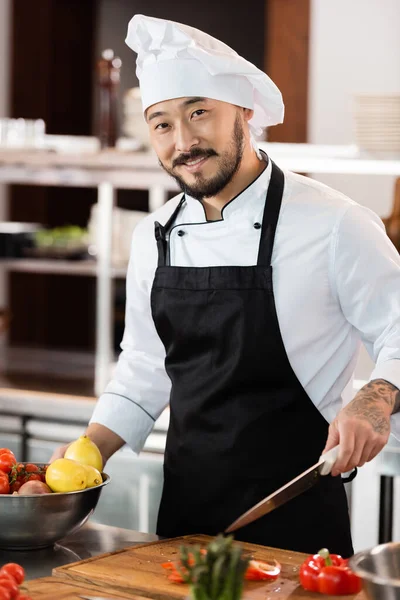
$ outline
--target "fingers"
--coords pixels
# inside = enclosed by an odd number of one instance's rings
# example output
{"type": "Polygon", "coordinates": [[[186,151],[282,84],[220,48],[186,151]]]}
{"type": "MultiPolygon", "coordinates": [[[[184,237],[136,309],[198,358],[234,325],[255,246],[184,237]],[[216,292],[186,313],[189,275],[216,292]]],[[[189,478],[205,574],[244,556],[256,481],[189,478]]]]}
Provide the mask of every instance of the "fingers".
{"type": "Polygon", "coordinates": [[[49,463],[51,463],[60,458],[63,458],[67,449],[69,445],[68,443],[67,445],[65,445],[56,449],[51,457],[49,461],[49,463]]]}
{"type": "Polygon", "coordinates": [[[336,476],[353,468],[347,466],[352,462],[352,458],[358,450],[358,445],[356,448],[354,430],[346,428],[339,420],[338,424],[339,440],[339,456],[333,467],[331,472],[332,476],[336,476]]]}
{"type": "Polygon", "coordinates": [[[333,467],[331,472],[332,476],[336,476],[342,473],[348,472],[352,470],[356,467],[360,467],[377,456],[387,442],[386,436],[378,435],[374,433],[367,427],[363,424],[358,423],[351,420],[340,420],[339,418],[337,425],[339,436],[339,456],[333,467]]]}
{"type": "Polygon", "coordinates": [[[337,424],[336,420],[330,425],[329,429],[327,441],[324,449],[322,453],[323,454],[324,454],[339,444],[339,432],[337,428],[337,424]]]}

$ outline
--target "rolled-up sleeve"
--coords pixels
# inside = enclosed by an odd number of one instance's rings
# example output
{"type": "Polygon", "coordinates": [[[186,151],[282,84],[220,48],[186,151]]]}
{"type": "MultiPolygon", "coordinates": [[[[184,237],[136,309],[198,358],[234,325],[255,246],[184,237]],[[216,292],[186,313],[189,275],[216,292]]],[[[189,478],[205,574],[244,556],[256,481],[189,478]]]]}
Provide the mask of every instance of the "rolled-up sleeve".
{"type": "MultiPolygon", "coordinates": [[[[400,256],[386,234],[384,226],[380,218],[370,210],[356,204],[351,204],[343,216],[338,227],[334,257],[334,276],[338,297],[345,317],[360,333],[362,340],[375,364],[369,380],[384,379],[400,389],[400,256]]],[[[392,416],[392,433],[400,440],[400,412],[392,416]]]]}
{"type": "Polygon", "coordinates": [[[164,347],[156,331],[151,312],[150,295],[157,260],[155,244],[150,222],[146,219],[136,227],[132,240],[131,255],[127,275],[126,294],[125,329],[121,346],[122,350],[112,379],[97,402],[90,423],[102,424],[116,433],[136,452],[140,452],[157,419],[168,404],[171,384],[164,367],[165,355],[164,347]]]}

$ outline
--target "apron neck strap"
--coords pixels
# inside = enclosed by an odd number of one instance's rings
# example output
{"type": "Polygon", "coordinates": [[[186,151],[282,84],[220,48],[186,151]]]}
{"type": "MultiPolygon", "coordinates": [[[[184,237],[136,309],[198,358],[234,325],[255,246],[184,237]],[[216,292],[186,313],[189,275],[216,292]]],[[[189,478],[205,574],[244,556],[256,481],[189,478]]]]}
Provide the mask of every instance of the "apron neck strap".
{"type": "Polygon", "coordinates": [[[262,225],[260,242],[257,263],[257,265],[270,267],[271,263],[272,255],[277,224],[281,205],[284,187],[284,174],[272,160],[272,171],[265,202],[262,225]]]}
{"type": "Polygon", "coordinates": [[[158,267],[167,265],[168,260],[167,241],[167,234],[174,222],[185,200],[185,196],[183,195],[178,205],[164,226],[157,221],[154,222],[155,228],[155,237],[157,245],[158,253],[158,267]]]}

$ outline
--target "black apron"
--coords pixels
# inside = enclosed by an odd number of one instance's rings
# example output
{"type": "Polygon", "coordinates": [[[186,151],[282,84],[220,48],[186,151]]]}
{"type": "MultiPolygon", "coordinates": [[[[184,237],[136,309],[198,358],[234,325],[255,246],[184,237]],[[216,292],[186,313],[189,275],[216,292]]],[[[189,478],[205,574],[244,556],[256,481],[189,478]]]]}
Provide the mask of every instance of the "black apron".
{"type": "MultiPolygon", "coordinates": [[[[151,293],[151,307],[155,326],[166,350],[165,369],[172,382],[170,401],[170,424],[167,436],[164,465],[164,485],[157,525],[158,536],[169,537],[198,533],[216,535],[248,509],[317,461],[326,443],[328,425],[299,382],[289,362],[281,336],[274,299],[271,258],[284,185],[284,174],[273,162],[272,173],[265,204],[257,264],[253,266],[182,267],[169,265],[167,235],[179,213],[184,197],[165,226],[155,223],[159,259],[151,293]]],[[[317,485],[278,509],[236,532],[235,539],[286,549],[314,553],[323,547],[347,557],[353,554],[346,494],[341,478],[328,475],[321,478],[317,485]]],[[[190,236],[190,225],[183,225],[184,233],[190,236]]],[[[293,304],[297,291],[293,288],[293,304]]],[[[257,233],[251,228],[249,235],[257,233]]]]}

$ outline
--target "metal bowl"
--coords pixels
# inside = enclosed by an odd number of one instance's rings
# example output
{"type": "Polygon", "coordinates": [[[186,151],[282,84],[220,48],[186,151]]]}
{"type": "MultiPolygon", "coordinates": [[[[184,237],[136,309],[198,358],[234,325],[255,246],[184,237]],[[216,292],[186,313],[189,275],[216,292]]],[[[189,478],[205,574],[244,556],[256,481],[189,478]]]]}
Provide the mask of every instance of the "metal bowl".
{"type": "Polygon", "coordinates": [[[56,493],[36,495],[0,495],[0,549],[17,549],[22,550],[42,548],[50,546],[80,528],[94,512],[103,488],[109,483],[110,478],[106,473],[102,473],[103,481],[100,485],[82,490],[66,493],[56,493]]]}
{"type": "Polygon", "coordinates": [[[349,565],[352,570],[362,578],[364,590],[367,597],[371,600],[400,600],[400,543],[393,542],[379,545],[371,549],[357,553],[349,561],[349,565]]]}

